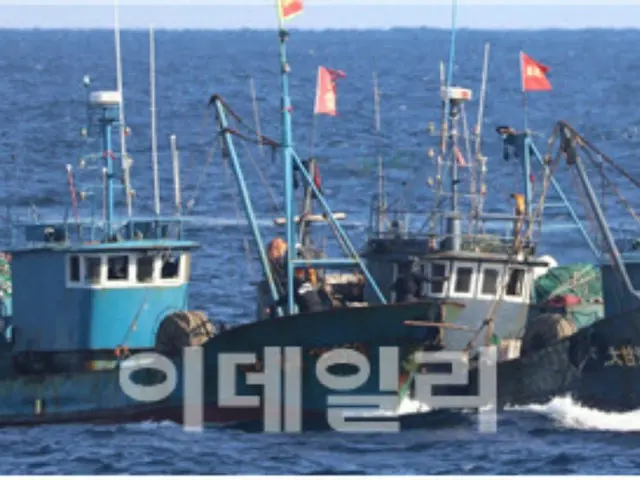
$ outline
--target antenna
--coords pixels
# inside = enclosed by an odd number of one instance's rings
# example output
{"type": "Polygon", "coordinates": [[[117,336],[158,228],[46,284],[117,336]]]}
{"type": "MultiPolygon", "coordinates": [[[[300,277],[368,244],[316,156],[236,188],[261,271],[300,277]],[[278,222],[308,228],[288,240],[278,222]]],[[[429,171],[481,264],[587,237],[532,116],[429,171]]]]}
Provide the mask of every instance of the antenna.
{"type": "Polygon", "coordinates": [[[155,80],[155,39],[153,26],[150,26],[149,32],[150,52],[150,87],[151,105],[150,109],[151,117],[151,141],[152,157],[153,175],[154,197],[154,212],[158,217],[160,214],[160,202],[159,189],[158,166],[157,135],[156,137],[156,103],[155,80]]]}
{"type": "Polygon", "coordinates": [[[172,134],[170,137],[171,150],[172,154],[173,165],[174,185],[174,191],[176,212],[179,216],[181,213],[181,200],[180,179],[179,154],[176,143],[176,135],[172,134]]]}
{"type": "Polygon", "coordinates": [[[253,77],[250,77],[250,92],[252,100],[254,119],[256,127],[256,131],[259,142],[259,147],[261,156],[263,156],[264,152],[263,148],[259,115],[259,111],[253,77]]]}
{"type": "MultiPolygon", "coordinates": [[[[479,197],[475,207],[476,211],[475,214],[480,215],[484,209],[483,201],[486,190],[485,180],[486,174],[486,157],[481,153],[482,132],[484,117],[484,111],[488,73],[488,66],[490,50],[490,43],[486,43],[485,46],[481,88],[479,109],[478,110],[478,117],[476,126],[475,149],[475,163],[480,163],[479,182],[479,197]]],[[[475,174],[478,175],[476,170],[475,174]]]]}
{"type": "Polygon", "coordinates": [[[384,191],[383,162],[379,149],[381,124],[380,115],[380,105],[378,85],[377,77],[377,73],[373,72],[374,96],[374,119],[376,132],[378,139],[378,154],[377,158],[378,168],[378,213],[377,224],[378,234],[382,233],[382,218],[386,209],[386,201],[384,191]]]}
{"type": "MultiPolygon", "coordinates": [[[[460,220],[458,216],[458,166],[457,159],[452,158],[450,162],[451,178],[451,209],[453,217],[447,220],[447,239],[451,244],[453,250],[458,250],[460,245],[460,220]]],[[[451,110],[452,97],[451,99],[454,63],[455,59],[457,4],[457,0],[453,0],[452,5],[452,23],[449,55],[446,82],[446,88],[444,97],[445,103],[445,122],[449,122],[452,113],[457,117],[459,111],[451,110]]],[[[453,124],[450,133],[448,127],[446,133],[450,135],[453,150],[452,155],[455,155],[457,144],[456,137],[457,133],[455,124],[453,124]]]]}
{"type": "MultiPolygon", "coordinates": [[[[132,217],[132,205],[129,170],[130,166],[126,148],[124,101],[119,106],[119,120],[121,159],[121,163],[124,175],[125,192],[128,216],[132,217]]],[[[119,17],[119,0],[114,0],[114,19],[115,41],[116,54],[117,74],[117,89],[121,97],[123,98],[122,64],[121,55],[120,34],[119,17]]]]}

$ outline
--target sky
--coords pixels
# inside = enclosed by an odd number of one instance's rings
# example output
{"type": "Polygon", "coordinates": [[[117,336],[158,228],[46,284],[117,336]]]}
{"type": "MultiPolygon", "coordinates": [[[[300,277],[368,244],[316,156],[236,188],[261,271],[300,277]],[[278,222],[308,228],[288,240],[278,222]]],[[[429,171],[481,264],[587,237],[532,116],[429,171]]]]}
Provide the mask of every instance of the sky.
{"type": "MultiPolygon", "coordinates": [[[[114,1],[118,2],[121,28],[145,29],[152,24],[158,29],[203,29],[272,28],[276,27],[275,0],[25,0],[0,0],[0,28],[113,28],[114,1]]],[[[594,28],[640,28],[640,0],[556,0],[458,0],[457,25],[461,28],[493,29],[594,28]]],[[[444,0],[304,0],[305,11],[286,26],[299,29],[425,27],[449,28],[451,24],[451,2],[444,0]]]]}

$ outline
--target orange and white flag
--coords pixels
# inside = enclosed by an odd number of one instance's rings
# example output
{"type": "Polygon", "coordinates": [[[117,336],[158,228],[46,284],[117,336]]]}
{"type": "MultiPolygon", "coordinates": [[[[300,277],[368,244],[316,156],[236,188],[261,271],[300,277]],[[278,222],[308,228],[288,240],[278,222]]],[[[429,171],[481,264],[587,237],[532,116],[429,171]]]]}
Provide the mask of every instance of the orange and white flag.
{"type": "Polygon", "coordinates": [[[301,13],[303,10],[303,0],[278,0],[278,14],[281,21],[285,21],[290,19],[301,13]]]}
{"type": "Polygon", "coordinates": [[[331,116],[335,116],[337,113],[337,99],[336,78],[343,78],[346,76],[343,71],[329,69],[320,65],[318,70],[315,105],[314,108],[314,115],[323,114],[331,116]]]}

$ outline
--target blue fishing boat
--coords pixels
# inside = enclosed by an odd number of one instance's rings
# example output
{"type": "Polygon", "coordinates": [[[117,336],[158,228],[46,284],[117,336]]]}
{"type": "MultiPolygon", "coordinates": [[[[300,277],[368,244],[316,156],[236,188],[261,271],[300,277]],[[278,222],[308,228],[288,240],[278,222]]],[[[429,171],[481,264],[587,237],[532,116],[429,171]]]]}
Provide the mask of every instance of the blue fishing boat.
{"type": "Polygon", "coordinates": [[[119,62],[117,91],[90,91],[91,81],[86,77],[88,124],[83,133],[88,141],[97,137],[101,143],[97,154],[83,154],[79,170],[92,172],[98,179],[95,185],[81,185],[70,164],[67,169],[73,216],[57,221],[14,222],[15,242],[10,250],[11,288],[3,300],[4,341],[0,385],[5,394],[0,404],[0,425],[26,425],[71,422],[122,422],[148,420],[172,420],[193,426],[209,423],[261,422],[267,430],[280,428],[280,418],[284,415],[287,429],[303,428],[308,420],[328,422],[330,407],[342,404],[331,395],[345,393],[342,377],[353,377],[353,362],[358,366],[357,384],[347,392],[367,408],[380,403],[380,394],[387,392],[386,403],[394,406],[402,360],[423,343],[430,330],[407,327],[406,320],[421,319],[437,322],[460,311],[456,305],[440,301],[388,305],[304,164],[293,149],[286,49],[288,34],[282,25],[279,32],[282,79],[282,140],[279,145],[284,163],[286,250],[284,297],[278,292],[257,224],[227,119],[228,108],[217,95],[212,97],[226,151],[232,162],[274,306],[271,318],[218,329],[202,312],[189,310],[188,297],[191,259],[199,244],[185,238],[180,210],[179,167],[175,137],[172,137],[177,211],[173,216],[160,216],[158,195],[154,76],[152,72],[152,156],[154,167],[155,216],[141,217],[134,215],[119,62]],[[329,308],[307,313],[297,312],[295,301],[296,274],[323,267],[360,269],[378,295],[381,305],[329,308]],[[296,169],[324,209],[324,217],[333,226],[347,251],[346,258],[305,258],[297,255],[293,190],[296,169]],[[229,355],[240,355],[242,366],[229,368],[229,355]],[[117,187],[124,188],[124,202],[117,202],[117,187]],[[81,216],[82,205],[88,205],[89,219],[81,216]],[[117,215],[118,203],[124,203],[126,214],[117,215]],[[116,167],[117,158],[123,163],[119,173],[116,167]],[[119,144],[112,138],[119,132],[119,144]]]}
{"type": "MultiPolygon", "coordinates": [[[[96,139],[100,144],[95,152],[83,151],[76,172],[71,164],[66,166],[73,215],[55,221],[11,219],[12,238],[6,266],[9,283],[3,288],[2,311],[3,340],[1,357],[0,384],[4,394],[0,406],[0,424],[9,425],[75,421],[122,421],[147,418],[132,407],[141,405],[120,387],[119,377],[120,367],[125,358],[140,352],[171,348],[182,335],[188,335],[191,344],[200,343],[212,336],[214,328],[203,313],[188,311],[191,257],[200,245],[184,237],[181,215],[160,216],[158,207],[154,216],[137,216],[132,213],[134,192],[130,184],[129,170],[131,163],[126,151],[126,137],[129,132],[124,120],[120,67],[118,70],[118,90],[90,91],[91,80],[85,76],[88,124],[82,130],[85,146],[93,148],[96,139]],[[125,214],[117,215],[118,207],[127,209],[125,214]],[[81,177],[89,177],[93,182],[84,184],[81,177]],[[113,138],[119,133],[119,145],[113,138]]],[[[154,132],[152,148],[157,163],[157,145],[154,132]]],[[[119,33],[116,28],[116,44],[119,49],[119,33]]]]}

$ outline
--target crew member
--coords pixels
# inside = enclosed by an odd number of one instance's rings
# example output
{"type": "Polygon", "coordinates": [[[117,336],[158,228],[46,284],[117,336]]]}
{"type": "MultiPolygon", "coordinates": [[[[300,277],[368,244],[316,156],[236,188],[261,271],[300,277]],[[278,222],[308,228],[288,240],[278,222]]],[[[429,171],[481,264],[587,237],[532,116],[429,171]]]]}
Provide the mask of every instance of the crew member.
{"type": "Polygon", "coordinates": [[[287,244],[283,239],[276,237],[268,244],[267,255],[269,263],[274,280],[278,287],[281,293],[286,287],[286,264],[287,244]]]}
{"type": "MultiPolygon", "coordinates": [[[[294,280],[294,300],[300,313],[308,313],[326,310],[325,304],[322,299],[317,288],[308,279],[304,269],[296,269],[294,280]]],[[[286,306],[288,298],[286,293],[277,300],[275,304],[267,308],[268,312],[272,318],[275,316],[276,308],[286,306]]]]}
{"type": "Polygon", "coordinates": [[[409,273],[399,276],[391,287],[396,294],[396,303],[409,303],[419,301],[422,296],[423,286],[425,282],[431,282],[431,280],[420,272],[413,271],[409,273]]]}

